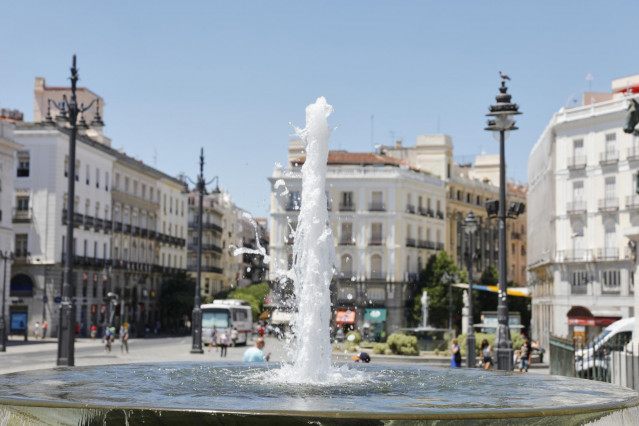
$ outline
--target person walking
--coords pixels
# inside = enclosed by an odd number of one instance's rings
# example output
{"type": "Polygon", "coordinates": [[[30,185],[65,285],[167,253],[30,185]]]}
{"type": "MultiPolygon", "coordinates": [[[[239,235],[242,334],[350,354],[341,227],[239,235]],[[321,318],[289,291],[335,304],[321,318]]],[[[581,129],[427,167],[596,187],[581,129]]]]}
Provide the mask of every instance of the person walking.
{"type": "Polygon", "coordinates": [[[36,339],[40,337],[40,325],[38,321],[36,321],[34,331],[34,338],[36,339]]]}
{"type": "Polygon", "coordinates": [[[111,352],[111,345],[113,337],[112,331],[110,327],[106,327],[105,332],[103,337],[103,341],[105,344],[105,352],[111,352]]]}
{"type": "Polygon", "coordinates": [[[492,358],[492,349],[487,339],[483,339],[481,346],[482,361],[483,367],[485,370],[489,370],[491,367],[493,363],[492,358]]]}
{"type": "Polygon", "coordinates": [[[265,340],[261,337],[256,340],[256,342],[254,346],[246,350],[243,356],[243,362],[268,362],[270,358],[270,353],[265,356],[263,353],[263,349],[265,345],[265,340]]]}
{"type": "Polygon", "coordinates": [[[218,334],[215,324],[212,328],[211,333],[210,335],[211,339],[208,352],[211,352],[211,349],[214,345],[217,353],[218,350],[217,343],[218,338],[218,334]]]}
{"type": "Polygon", "coordinates": [[[220,353],[221,357],[226,357],[227,353],[227,348],[229,343],[229,339],[226,330],[222,330],[221,334],[219,338],[220,353]]]}
{"type": "Polygon", "coordinates": [[[524,340],[524,343],[521,348],[520,357],[520,367],[519,372],[523,371],[528,372],[529,367],[532,354],[532,350],[531,343],[527,335],[524,340]]]}
{"type": "Polygon", "coordinates": [[[459,343],[458,345],[458,341],[456,338],[452,340],[451,346],[452,356],[451,363],[451,367],[457,368],[461,367],[462,361],[461,353],[459,343]]]}
{"type": "Polygon", "coordinates": [[[238,332],[236,328],[237,327],[233,327],[230,336],[232,344],[232,347],[236,347],[237,342],[238,338],[238,332]]]}
{"type": "Polygon", "coordinates": [[[94,340],[97,334],[97,328],[95,324],[92,324],[90,329],[91,339],[94,340]]]}
{"type": "Polygon", "coordinates": [[[46,320],[43,320],[42,327],[42,338],[45,339],[46,337],[48,325],[46,320]]]}
{"type": "Polygon", "coordinates": [[[124,353],[125,348],[126,350],[127,355],[129,353],[128,344],[129,336],[129,332],[128,327],[123,326],[120,330],[121,351],[121,353],[124,353]]]}

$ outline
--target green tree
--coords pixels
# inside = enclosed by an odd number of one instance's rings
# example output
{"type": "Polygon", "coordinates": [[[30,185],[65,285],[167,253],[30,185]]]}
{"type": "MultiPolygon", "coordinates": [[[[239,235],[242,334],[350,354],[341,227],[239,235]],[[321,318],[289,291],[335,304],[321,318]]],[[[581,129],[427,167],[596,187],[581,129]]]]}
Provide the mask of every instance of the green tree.
{"type": "Polygon", "coordinates": [[[269,293],[269,286],[267,282],[262,282],[264,283],[255,284],[248,287],[238,288],[231,291],[228,295],[228,299],[238,299],[247,301],[251,307],[254,321],[255,321],[264,308],[265,300],[269,293]]]}
{"type": "MultiPolygon", "coordinates": [[[[440,328],[447,328],[449,315],[449,284],[442,283],[442,277],[445,271],[449,276],[460,275],[460,283],[465,280],[465,272],[460,274],[459,268],[455,264],[453,259],[444,251],[440,251],[428,259],[425,269],[421,272],[413,307],[413,319],[420,324],[422,315],[421,310],[421,295],[425,289],[428,293],[428,301],[429,325],[440,328]]],[[[452,287],[453,322],[453,326],[460,321],[462,304],[462,290],[458,288],[452,287]]]]}
{"type": "Polygon", "coordinates": [[[185,272],[181,272],[167,277],[162,283],[159,301],[162,321],[168,329],[176,329],[182,326],[181,320],[185,316],[191,318],[194,303],[195,291],[195,280],[185,272]]]}

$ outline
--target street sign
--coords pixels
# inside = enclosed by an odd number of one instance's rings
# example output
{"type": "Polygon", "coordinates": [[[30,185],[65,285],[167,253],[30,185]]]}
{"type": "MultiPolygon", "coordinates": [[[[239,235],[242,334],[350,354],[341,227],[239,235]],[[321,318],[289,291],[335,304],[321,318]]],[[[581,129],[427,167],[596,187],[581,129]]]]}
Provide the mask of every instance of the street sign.
{"type": "Polygon", "coordinates": [[[61,303],[62,299],[59,295],[57,298],[56,296],[54,300],[55,302],[56,303],[61,303]]]}
{"type": "Polygon", "coordinates": [[[45,296],[43,298],[43,303],[48,303],[48,298],[49,297],[45,296]]]}

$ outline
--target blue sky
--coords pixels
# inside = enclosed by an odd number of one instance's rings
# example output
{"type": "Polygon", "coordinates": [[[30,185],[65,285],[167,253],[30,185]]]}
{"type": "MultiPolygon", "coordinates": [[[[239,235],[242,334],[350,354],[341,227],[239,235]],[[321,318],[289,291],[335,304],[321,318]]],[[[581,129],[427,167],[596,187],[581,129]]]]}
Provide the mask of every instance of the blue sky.
{"type": "Polygon", "coordinates": [[[285,164],[291,123],[304,126],[304,107],[322,95],[336,110],[328,121],[339,128],[331,136],[331,148],[359,152],[371,151],[374,144],[390,144],[399,139],[412,146],[419,134],[445,133],[453,137],[456,157],[471,158],[482,151],[498,154],[498,145],[484,128],[488,106],[493,103],[499,84],[498,70],[511,75],[510,91],[523,114],[517,120],[519,131],[512,133],[506,148],[508,175],[525,182],[528,154],[554,112],[587,89],[609,92],[611,79],[639,72],[635,58],[636,32],[626,13],[637,8],[632,1],[403,1],[304,1],[289,1],[95,2],[77,1],[39,2],[26,0],[3,3],[0,15],[0,107],[20,109],[32,119],[34,77],[45,77],[48,85],[67,85],[72,54],[77,53],[82,84],[105,98],[105,133],[114,140],[112,145],[174,176],[182,170],[195,178],[200,146],[205,146],[207,176],[219,176],[220,186],[230,191],[237,204],[257,217],[269,216],[269,177],[277,161],[285,164]],[[590,73],[595,77],[589,84],[585,77],[590,73]]]}

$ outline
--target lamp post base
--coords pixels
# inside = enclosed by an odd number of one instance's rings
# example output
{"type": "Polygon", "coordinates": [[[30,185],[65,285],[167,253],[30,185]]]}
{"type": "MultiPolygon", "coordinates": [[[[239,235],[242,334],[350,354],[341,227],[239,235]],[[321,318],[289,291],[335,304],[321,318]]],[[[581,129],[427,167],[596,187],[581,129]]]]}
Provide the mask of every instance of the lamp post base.
{"type": "Polygon", "coordinates": [[[58,351],[57,366],[74,366],[74,349],[75,327],[75,305],[71,302],[62,302],[60,309],[60,322],[58,340],[58,351]]]}
{"type": "Polygon", "coordinates": [[[6,342],[7,336],[6,329],[6,325],[5,321],[3,317],[0,317],[0,352],[6,352],[6,342]]]}
{"type": "Polygon", "coordinates": [[[476,339],[474,333],[467,334],[467,368],[476,368],[476,339]]]}
{"type": "Polygon", "coordinates": [[[192,348],[190,353],[195,354],[203,354],[204,352],[202,348],[202,313],[201,308],[197,307],[192,310],[192,333],[193,341],[192,348]]]}
{"type": "Polygon", "coordinates": [[[513,368],[513,351],[512,342],[510,338],[509,326],[502,324],[498,324],[497,337],[495,344],[495,354],[497,362],[497,370],[511,371],[513,368]]]}

